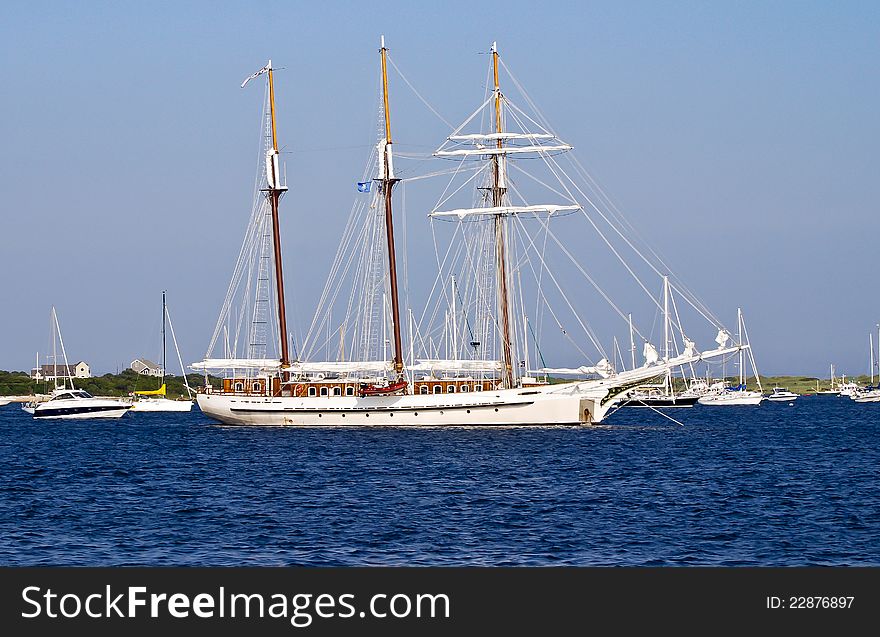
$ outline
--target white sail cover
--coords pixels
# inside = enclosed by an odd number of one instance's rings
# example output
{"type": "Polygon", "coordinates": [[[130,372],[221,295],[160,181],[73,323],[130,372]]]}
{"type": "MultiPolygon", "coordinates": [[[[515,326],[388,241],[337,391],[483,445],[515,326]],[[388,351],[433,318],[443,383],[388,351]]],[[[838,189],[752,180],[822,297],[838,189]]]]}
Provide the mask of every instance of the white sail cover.
{"type": "Polygon", "coordinates": [[[499,215],[543,212],[551,215],[557,212],[581,210],[581,206],[577,205],[532,205],[530,206],[507,206],[457,209],[446,211],[437,211],[430,213],[430,217],[457,216],[461,218],[472,215],[499,215]]]}
{"type": "Polygon", "coordinates": [[[432,371],[436,370],[451,371],[494,372],[500,371],[502,367],[501,361],[491,360],[473,360],[467,359],[463,360],[441,359],[421,359],[413,365],[407,367],[408,370],[415,371],[432,371]]]}
{"type": "Polygon", "coordinates": [[[646,342],[643,348],[643,355],[645,359],[645,366],[651,365],[655,363],[659,360],[659,355],[656,348],[650,343],[646,342]]]}
{"type": "Polygon", "coordinates": [[[230,369],[246,369],[269,370],[276,370],[280,367],[280,363],[278,359],[247,359],[220,358],[216,359],[206,359],[200,362],[192,363],[189,367],[195,370],[230,369]]]}
{"type": "Polygon", "coordinates": [[[613,368],[609,362],[604,358],[594,366],[582,366],[575,368],[543,368],[532,371],[543,374],[574,375],[580,375],[597,374],[604,378],[611,376],[614,372],[613,368]]]}
{"type": "Polygon", "coordinates": [[[296,373],[328,372],[335,373],[344,373],[358,371],[380,372],[391,371],[393,368],[393,363],[389,361],[310,361],[306,362],[294,362],[284,370],[296,373]]]}
{"type": "Polygon", "coordinates": [[[500,148],[495,147],[468,149],[440,150],[433,153],[434,156],[441,157],[457,157],[518,154],[529,153],[540,153],[559,152],[573,150],[572,146],[565,144],[560,145],[541,145],[519,146],[508,146],[500,148]]]}
{"type": "Polygon", "coordinates": [[[485,133],[458,135],[449,136],[447,139],[451,141],[483,141],[512,140],[526,139],[530,140],[547,139],[553,139],[556,137],[550,134],[534,133],[497,132],[495,133],[485,133]]]}

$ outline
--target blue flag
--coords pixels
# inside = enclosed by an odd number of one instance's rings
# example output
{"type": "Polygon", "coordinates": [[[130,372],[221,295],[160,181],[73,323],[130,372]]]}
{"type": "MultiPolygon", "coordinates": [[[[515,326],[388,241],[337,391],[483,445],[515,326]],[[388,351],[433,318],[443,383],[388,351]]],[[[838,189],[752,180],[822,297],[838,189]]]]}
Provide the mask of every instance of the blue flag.
{"type": "Polygon", "coordinates": [[[369,182],[358,182],[357,185],[358,192],[370,192],[372,182],[368,181],[369,182]]]}

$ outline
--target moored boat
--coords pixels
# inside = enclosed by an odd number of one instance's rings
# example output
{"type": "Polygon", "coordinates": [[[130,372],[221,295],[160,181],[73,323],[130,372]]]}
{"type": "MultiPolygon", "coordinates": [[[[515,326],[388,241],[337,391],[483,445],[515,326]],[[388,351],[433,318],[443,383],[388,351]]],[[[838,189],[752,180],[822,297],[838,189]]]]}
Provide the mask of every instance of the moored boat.
{"type": "MultiPolygon", "coordinates": [[[[201,411],[220,422],[239,425],[354,426],[446,425],[459,426],[588,424],[602,421],[622,395],[680,366],[748,348],[740,343],[728,347],[729,333],[718,325],[717,348],[701,352],[681,333],[681,353],[661,355],[646,340],[643,365],[617,371],[604,358],[574,370],[587,378],[557,382],[537,382],[530,372],[529,340],[534,323],[526,315],[521,280],[526,275],[525,258],[534,251],[534,241],[521,235],[523,219],[540,228],[557,216],[586,212],[575,200],[536,205],[511,199],[508,174],[514,157],[548,160],[572,149],[546,127],[539,130],[505,131],[506,114],[521,126],[537,120],[523,118],[500,90],[498,50],[491,48],[493,87],[482,106],[447,138],[433,156],[457,161],[480,160],[481,167],[446,172],[484,177],[471,185],[478,205],[441,211],[439,204],[429,215],[432,221],[446,221],[479,236],[459,240],[460,271],[474,272],[474,279],[460,286],[438,260],[447,306],[441,311],[443,354],[432,336],[423,336],[410,308],[408,349],[404,349],[391,194],[401,180],[394,173],[384,38],[380,49],[383,134],[373,153],[374,167],[358,185],[358,192],[371,194],[369,205],[355,204],[351,219],[362,209],[366,229],[354,231],[355,223],[349,224],[310,330],[292,356],[286,311],[279,228],[279,201],[288,191],[279,162],[272,61],[241,84],[265,74],[267,82],[264,165],[252,220],[205,360],[191,366],[206,373],[206,383],[196,396],[201,411]],[[336,279],[346,275],[351,259],[344,248],[364,258],[350,271],[361,278],[332,330],[330,317],[337,294],[336,279]],[[491,121],[491,129],[464,134],[465,125],[491,121]],[[338,338],[337,358],[318,359],[314,352],[328,352],[338,338]],[[214,387],[207,379],[208,370],[221,372],[223,384],[214,387]],[[241,283],[246,272],[258,274],[252,286],[241,283]],[[244,311],[232,311],[232,301],[243,298],[244,311]],[[254,317],[250,329],[242,328],[241,316],[254,317]],[[510,253],[517,248],[526,252],[513,259],[510,253]],[[222,345],[223,355],[213,355],[222,345]],[[242,345],[233,337],[243,335],[242,345]]],[[[546,375],[570,370],[543,366],[534,371],[546,375]]],[[[592,335],[577,314],[571,320],[592,335]]],[[[539,289],[537,297],[546,303],[546,294],[539,289]]],[[[549,189],[556,195],[573,189],[549,189]]],[[[569,310],[571,301],[559,290],[569,310]]],[[[542,263],[548,281],[553,276],[542,263]]]]}
{"type": "Polygon", "coordinates": [[[48,400],[40,402],[32,401],[24,404],[21,408],[35,418],[44,419],[76,419],[117,418],[121,417],[130,409],[130,405],[120,400],[114,399],[93,397],[88,392],[81,390],[60,388],[54,390],[48,400]]]}
{"type": "Polygon", "coordinates": [[[791,402],[798,398],[798,394],[792,392],[784,388],[774,387],[772,391],[766,398],[768,401],[779,402],[791,402]]]}

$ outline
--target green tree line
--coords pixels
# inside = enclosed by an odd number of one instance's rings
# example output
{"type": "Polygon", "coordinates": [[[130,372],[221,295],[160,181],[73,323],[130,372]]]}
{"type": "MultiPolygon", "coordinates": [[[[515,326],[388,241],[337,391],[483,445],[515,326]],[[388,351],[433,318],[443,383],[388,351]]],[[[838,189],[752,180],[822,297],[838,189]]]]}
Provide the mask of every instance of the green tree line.
{"type": "MultiPolygon", "coordinates": [[[[131,392],[158,389],[161,383],[158,378],[140,375],[129,368],[118,374],[106,374],[102,376],[82,379],[74,379],[75,386],[94,395],[109,396],[128,396],[131,392]]],[[[7,395],[23,396],[50,392],[53,388],[52,384],[44,381],[33,381],[27,372],[10,371],[0,371],[0,396],[7,395]]],[[[170,398],[186,397],[187,394],[183,376],[166,376],[164,380],[166,387],[166,395],[170,398]]],[[[204,376],[197,374],[187,374],[186,379],[193,391],[204,384],[204,376]]],[[[221,386],[222,381],[218,378],[209,375],[209,380],[215,387],[221,386]]]]}

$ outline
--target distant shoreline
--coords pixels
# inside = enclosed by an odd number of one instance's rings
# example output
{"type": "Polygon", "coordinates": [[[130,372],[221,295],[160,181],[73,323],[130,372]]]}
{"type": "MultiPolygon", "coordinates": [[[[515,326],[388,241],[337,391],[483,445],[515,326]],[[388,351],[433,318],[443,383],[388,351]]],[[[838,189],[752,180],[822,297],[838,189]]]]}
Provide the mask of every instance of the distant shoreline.
{"type": "MultiPolygon", "coordinates": [[[[156,377],[142,376],[129,369],[120,373],[73,380],[77,387],[96,395],[112,397],[124,397],[136,390],[155,389],[156,377]]],[[[43,381],[32,381],[27,372],[0,370],[0,397],[17,401],[31,400],[35,394],[48,393],[43,381]]],[[[771,376],[760,375],[761,387],[765,393],[770,393],[775,385],[801,395],[815,394],[819,382],[819,391],[830,389],[830,379],[793,375],[771,376]]],[[[184,396],[186,391],[182,376],[166,376],[164,380],[169,397],[184,396]]],[[[187,380],[193,390],[204,383],[204,376],[196,374],[187,374],[187,380]]],[[[854,382],[860,386],[872,384],[869,375],[847,377],[848,382],[854,382]]],[[[757,389],[756,377],[752,376],[746,379],[747,389],[757,389]]],[[[738,376],[727,376],[726,380],[733,385],[738,384],[738,376]]],[[[676,377],[676,386],[683,386],[683,381],[676,377]]],[[[211,382],[220,385],[220,379],[211,378],[211,382]]],[[[558,383],[564,379],[551,378],[558,383]]]]}

